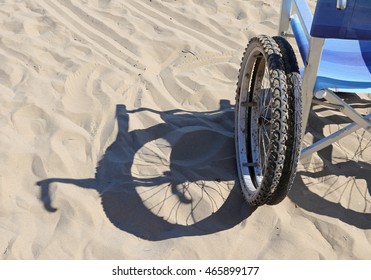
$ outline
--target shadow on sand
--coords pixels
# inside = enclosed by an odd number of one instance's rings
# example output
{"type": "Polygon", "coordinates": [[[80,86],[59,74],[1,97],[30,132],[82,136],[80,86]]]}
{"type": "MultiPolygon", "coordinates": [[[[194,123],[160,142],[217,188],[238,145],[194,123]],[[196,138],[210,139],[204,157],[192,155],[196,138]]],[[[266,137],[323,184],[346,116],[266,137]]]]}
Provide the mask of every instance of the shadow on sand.
{"type": "Polygon", "coordinates": [[[205,235],[225,230],[234,227],[247,218],[255,210],[247,206],[236,183],[234,142],[233,138],[234,112],[229,102],[224,100],[220,104],[220,109],[212,112],[192,112],[177,110],[161,112],[145,108],[128,111],[124,105],[118,105],[116,112],[119,131],[116,139],[106,151],[97,168],[95,178],[80,179],[64,178],[50,178],[36,183],[41,187],[41,199],[46,210],[51,212],[58,211],[53,207],[49,191],[50,185],[54,183],[64,183],[99,191],[104,211],[109,220],[118,228],[144,239],[155,241],[184,236],[205,235]],[[144,118],[159,117],[164,121],[148,128],[129,131],[129,116],[140,113],[144,118]],[[155,168],[154,176],[142,173],[155,168]],[[156,169],[166,167],[160,175],[156,169]],[[167,156],[160,153],[169,151],[167,156]],[[231,182],[229,185],[222,182],[231,182]],[[153,146],[147,147],[151,142],[153,146]]]}
{"type": "MultiPolygon", "coordinates": [[[[310,212],[339,219],[343,222],[361,229],[371,229],[370,197],[371,191],[371,163],[356,160],[370,149],[371,142],[367,136],[367,132],[363,131],[364,134],[360,133],[357,140],[363,141],[363,145],[354,146],[354,154],[343,162],[333,163],[333,146],[329,146],[317,153],[323,163],[321,167],[314,171],[298,171],[294,186],[289,194],[289,198],[300,207],[310,212]],[[304,177],[316,178],[320,182],[325,182],[326,190],[323,190],[324,196],[319,195],[312,191],[310,185],[304,183],[304,177]],[[352,207],[344,206],[343,195],[349,195],[347,204],[352,205],[356,203],[364,206],[364,211],[359,211],[353,210],[352,207]],[[330,194],[337,191],[340,195],[337,202],[328,200],[325,194],[330,194]],[[363,179],[367,185],[367,191],[359,184],[363,179]],[[349,194],[350,192],[354,192],[358,193],[357,201],[349,194]],[[339,180],[339,176],[347,177],[339,180]],[[341,199],[343,203],[339,203],[341,199]]],[[[310,117],[309,124],[316,124],[313,126],[309,126],[310,133],[314,136],[314,141],[318,141],[324,137],[325,124],[333,123],[342,123],[347,124],[351,122],[348,118],[335,114],[325,118],[317,116],[314,112],[321,112],[328,109],[321,107],[314,109],[310,117]]],[[[357,94],[339,93],[339,96],[361,112],[371,107],[371,101],[360,98],[357,94]]],[[[367,115],[367,111],[362,112],[367,115]]]]}

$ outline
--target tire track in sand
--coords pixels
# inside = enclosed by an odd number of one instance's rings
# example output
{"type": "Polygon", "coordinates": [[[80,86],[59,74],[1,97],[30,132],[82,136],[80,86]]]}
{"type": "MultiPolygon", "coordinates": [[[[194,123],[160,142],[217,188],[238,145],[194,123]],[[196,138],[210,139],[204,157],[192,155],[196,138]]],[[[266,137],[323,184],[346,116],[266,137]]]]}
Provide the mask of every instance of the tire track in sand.
{"type": "Polygon", "coordinates": [[[236,43],[222,36],[218,35],[214,32],[201,23],[200,24],[201,31],[188,26],[183,23],[187,21],[185,17],[180,18],[180,15],[168,10],[165,6],[160,7],[167,12],[163,12],[155,9],[144,4],[139,3],[139,1],[125,1],[123,4],[134,13],[138,14],[139,16],[144,17],[155,25],[160,25],[169,29],[175,29],[179,32],[180,31],[194,38],[200,42],[207,45],[212,48],[219,51],[228,50],[235,50],[236,43]],[[206,34],[206,28],[207,30],[212,35],[206,34]],[[177,16],[176,18],[172,18],[173,14],[177,16]]]}
{"type": "MultiPolygon", "coordinates": [[[[186,29],[192,30],[201,35],[211,39],[216,42],[220,42],[221,45],[225,45],[230,49],[235,50],[237,44],[235,41],[231,40],[224,34],[219,34],[212,29],[211,26],[212,23],[210,22],[206,24],[200,21],[195,17],[190,18],[181,13],[176,11],[175,9],[171,9],[166,6],[162,1],[144,1],[140,2],[142,6],[147,6],[149,10],[152,10],[161,15],[166,19],[171,18],[182,26],[186,29]],[[194,26],[197,26],[197,29],[194,29],[194,26]]],[[[227,30],[218,30],[226,34],[227,30]]],[[[217,28],[221,28],[220,26],[217,28]]],[[[139,5],[139,3],[136,4],[139,5]]]]}
{"type": "MultiPolygon", "coordinates": [[[[98,51],[111,62],[114,62],[121,71],[124,69],[137,74],[142,73],[146,67],[139,62],[139,58],[118,43],[113,39],[85,22],[80,16],[73,11],[74,7],[67,7],[58,1],[41,0],[39,3],[46,10],[50,12],[53,16],[70,30],[88,42],[98,51]]],[[[63,3],[66,4],[65,0],[63,3]]]]}

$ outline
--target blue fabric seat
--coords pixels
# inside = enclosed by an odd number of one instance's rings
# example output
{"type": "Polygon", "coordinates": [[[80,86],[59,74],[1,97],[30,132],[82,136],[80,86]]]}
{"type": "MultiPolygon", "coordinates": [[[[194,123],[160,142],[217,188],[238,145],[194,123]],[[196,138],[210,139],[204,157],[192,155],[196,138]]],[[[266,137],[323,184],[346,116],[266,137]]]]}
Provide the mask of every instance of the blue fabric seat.
{"type": "Polygon", "coordinates": [[[317,79],[315,87],[317,90],[327,88],[340,92],[371,93],[371,41],[344,40],[338,39],[326,39],[324,46],[321,61],[317,75],[317,79]]]}
{"type": "Polygon", "coordinates": [[[347,4],[345,10],[339,10],[335,8],[336,0],[319,0],[317,3],[313,21],[311,28],[311,34],[313,37],[346,39],[365,40],[371,40],[371,26],[370,22],[371,18],[371,0],[347,0],[347,4]]]}
{"type": "Polygon", "coordinates": [[[319,0],[317,4],[316,10],[313,18],[305,1],[297,1],[302,17],[305,22],[305,27],[303,28],[298,17],[294,15],[291,19],[291,24],[304,64],[308,60],[309,44],[304,28],[310,28],[310,35],[314,37],[326,38],[323,49],[322,56],[317,75],[315,90],[324,89],[328,88],[334,91],[343,92],[366,93],[371,93],[371,0],[356,0],[348,1],[348,7],[343,11],[338,11],[335,7],[336,1],[326,0],[319,0]]]}

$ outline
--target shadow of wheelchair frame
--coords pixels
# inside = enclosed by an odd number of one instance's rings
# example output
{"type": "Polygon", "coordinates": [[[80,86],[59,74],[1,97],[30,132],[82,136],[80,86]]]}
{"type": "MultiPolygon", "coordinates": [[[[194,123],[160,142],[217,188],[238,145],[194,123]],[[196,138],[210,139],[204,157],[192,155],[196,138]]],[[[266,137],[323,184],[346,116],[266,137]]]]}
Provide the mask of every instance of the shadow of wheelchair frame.
{"type": "Polygon", "coordinates": [[[234,227],[247,218],[254,210],[246,204],[236,183],[233,127],[234,123],[234,109],[228,101],[222,99],[219,110],[207,112],[191,112],[182,110],[160,111],[144,108],[130,111],[123,105],[117,105],[116,116],[118,124],[118,134],[116,139],[108,148],[99,163],[94,178],[79,179],[67,178],[50,178],[37,182],[41,189],[41,199],[46,210],[50,212],[58,211],[52,205],[49,186],[56,183],[71,184],[82,188],[93,189],[99,192],[104,211],[109,220],[118,228],[144,239],[155,241],[183,236],[204,235],[221,231],[234,227]],[[164,121],[148,128],[129,131],[129,118],[135,114],[142,114],[143,118],[159,117],[164,121]],[[142,174],[153,169],[152,174],[142,174]],[[156,169],[164,170],[161,175],[156,169]],[[163,155],[164,151],[168,151],[168,155],[163,155]]]}

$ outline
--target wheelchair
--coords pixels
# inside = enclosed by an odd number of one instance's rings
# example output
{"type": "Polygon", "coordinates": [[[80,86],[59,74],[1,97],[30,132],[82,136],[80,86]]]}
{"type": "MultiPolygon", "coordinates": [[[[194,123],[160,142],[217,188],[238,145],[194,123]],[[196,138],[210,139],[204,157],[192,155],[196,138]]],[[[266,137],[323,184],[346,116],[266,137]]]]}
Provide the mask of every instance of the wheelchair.
{"type": "Polygon", "coordinates": [[[371,93],[371,0],[318,0],[313,15],[305,0],[282,0],[278,36],[271,37],[264,35],[256,36],[250,40],[243,55],[237,84],[235,118],[235,142],[238,177],[246,201],[252,206],[273,205],[280,203],[288,194],[294,182],[299,161],[345,137],[359,129],[371,132],[371,114],[362,115],[341,98],[338,93],[371,93]],[[312,102],[337,109],[350,119],[352,123],[324,138],[304,148],[303,139],[306,130],[312,102]],[[304,67],[300,68],[294,51],[288,40],[289,36],[294,36],[304,67]]]}

